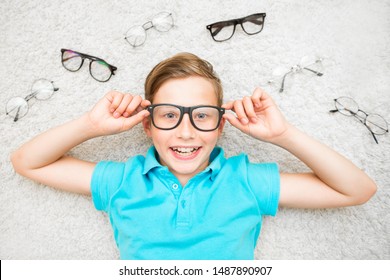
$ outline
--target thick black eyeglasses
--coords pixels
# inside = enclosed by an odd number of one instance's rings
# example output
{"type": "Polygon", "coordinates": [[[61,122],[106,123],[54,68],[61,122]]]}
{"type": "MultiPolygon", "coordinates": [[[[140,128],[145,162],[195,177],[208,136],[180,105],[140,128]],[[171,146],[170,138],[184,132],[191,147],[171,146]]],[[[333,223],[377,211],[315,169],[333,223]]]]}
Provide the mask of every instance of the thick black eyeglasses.
{"type": "Polygon", "coordinates": [[[258,14],[253,14],[242,18],[223,21],[214,23],[206,26],[210,33],[213,39],[218,42],[226,41],[232,37],[235,31],[237,24],[241,25],[241,27],[245,33],[249,35],[253,35],[261,32],[264,26],[264,21],[267,13],[256,13],[258,14]]]}
{"type": "Polygon", "coordinates": [[[76,72],[81,68],[83,64],[85,59],[90,59],[89,69],[90,75],[96,80],[100,82],[104,82],[108,81],[117,69],[116,67],[107,63],[107,62],[100,58],[86,54],[67,49],[61,49],[62,57],[61,61],[64,68],[72,72],[76,72]]]}
{"type": "Polygon", "coordinates": [[[388,132],[388,125],[385,119],[381,116],[377,114],[369,114],[359,109],[358,105],[352,98],[348,97],[340,97],[334,100],[336,109],[329,111],[332,113],[339,112],[344,115],[348,116],[352,116],[358,119],[362,123],[366,126],[372,135],[376,143],[378,144],[378,141],[375,135],[382,135],[388,132]]]}
{"type": "Polygon", "coordinates": [[[155,104],[148,107],[145,109],[149,111],[151,116],[153,125],[157,128],[163,130],[170,130],[178,127],[181,122],[183,118],[184,114],[188,113],[190,120],[191,124],[198,130],[207,132],[208,131],[212,131],[218,128],[222,117],[226,109],[215,106],[202,105],[189,107],[185,107],[172,104],[155,104]]]}

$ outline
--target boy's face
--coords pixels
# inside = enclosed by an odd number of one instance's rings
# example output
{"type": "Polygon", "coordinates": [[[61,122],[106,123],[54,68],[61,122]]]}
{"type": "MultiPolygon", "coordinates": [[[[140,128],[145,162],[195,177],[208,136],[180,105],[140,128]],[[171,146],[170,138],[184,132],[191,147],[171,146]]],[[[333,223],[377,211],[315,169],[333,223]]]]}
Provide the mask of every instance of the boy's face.
{"type": "MultiPolygon", "coordinates": [[[[222,119],[218,128],[213,131],[205,132],[197,130],[191,123],[188,114],[184,114],[181,122],[176,128],[169,130],[162,130],[153,126],[150,118],[144,119],[143,124],[145,132],[152,139],[159,156],[160,164],[167,166],[183,185],[192,177],[207,167],[209,163],[209,156],[215,146],[219,136],[221,135],[225,121],[222,119]]],[[[153,100],[153,104],[168,103],[188,107],[200,105],[208,105],[217,106],[217,98],[212,83],[203,78],[194,76],[183,79],[173,79],[169,80],[162,85],[156,93],[153,100]]]]}

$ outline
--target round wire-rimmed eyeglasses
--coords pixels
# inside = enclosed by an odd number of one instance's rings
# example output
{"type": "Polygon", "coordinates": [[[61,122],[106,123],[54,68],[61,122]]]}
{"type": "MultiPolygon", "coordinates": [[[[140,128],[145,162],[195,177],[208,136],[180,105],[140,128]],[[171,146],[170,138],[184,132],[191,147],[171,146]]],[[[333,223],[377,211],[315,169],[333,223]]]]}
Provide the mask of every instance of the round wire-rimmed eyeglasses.
{"type": "Polygon", "coordinates": [[[286,87],[286,81],[288,76],[291,79],[293,75],[301,73],[301,74],[305,74],[314,75],[320,77],[324,75],[323,58],[315,56],[305,56],[301,58],[300,63],[294,65],[288,68],[280,67],[275,68],[272,73],[272,77],[266,82],[262,84],[268,86],[275,89],[280,93],[284,92],[286,87]]]}
{"type": "Polygon", "coordinates": [[[331,113],[339,112],[346,116],[352,116],[358,119],[370,132],[374,139],[377,144],[379,144],[376,135],[382,135],[388,132],[388,124],[385,119],[381,116],[377,114],[368,114],[360,109],[356,101],[349,97],[343,96],[334,100],[336,109],[328,111],[331,113]]]}
{"type": "Polygon", "coordinates": [[[125,39],[130,45],[134,47],[138,47],[144,44],[146,40],[147,36],[147,30],[154,28],[160,32],[166,32],[170,30],[174,25],[174,21],[173,16],[171,12],[160,12],[151,19],[153,20],[148,21],[141,25],[132,26],[128,30],[125,35],[125,39]]]}
{"type": "Polygon", "coordinates": [[[14,97],[9,100],[6,105],[6,114],[14,119],[14,122],[18,121],[19,119],[23,117],[28,113],[29,107],[28,101],[34,98],[40,100],[46,100],[52,97],[53,93],[60,89],[55,87],[53,82],[46,79],[37,79],[33,84],[31,89],[31,93],[25,97],[14,97]]]}
{"type": "Polygon", "coordinates": [[[170,130],[175,128],[179,126],[183,118],[184,114],[188,114],[191,123],[197,130],[205,132],[216,130],[219,126],[223,115],[225,113],[225,109],[220,107],[207,105],[203,105],[188,107],[178,106],[180,105],[161,103],[163,104],[155,104],[147,107],[146,110],[150,111],[150,116],[152,120],[153,125],[157,128],[163,130],[170,130]]]}

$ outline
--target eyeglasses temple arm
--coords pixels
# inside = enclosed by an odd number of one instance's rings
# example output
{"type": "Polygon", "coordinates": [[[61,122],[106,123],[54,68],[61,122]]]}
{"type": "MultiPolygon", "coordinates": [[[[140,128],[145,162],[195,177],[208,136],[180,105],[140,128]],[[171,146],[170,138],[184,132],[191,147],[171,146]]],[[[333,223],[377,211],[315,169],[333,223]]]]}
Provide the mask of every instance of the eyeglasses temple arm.
{"type": "Polygon", "coordinates": [[[282,93],[284,91],[284,87],[286,76],[292,72],[292,70],[288,71],[288,72],[284,74],[281,85],[279,92],[282,93]]]}
{"type": "Polygon", "coordinates": [[[376,143],[379,144],[377,139],[374,133],[367,127],[372,135],[376,143]]]}
{"type": "Polygon", "coordinates": [[[19,106],[14,119],[14,122],[18,121],[19,118],[20,106],[19,106]]]}
{"type": "Polygon", "coordinates": [[[321,72],[319,72],[309,68],[305,67],[302,68],[306,70],[307,70],[317,75],[317,76],[321,76],[324,74],[321,72]]]}

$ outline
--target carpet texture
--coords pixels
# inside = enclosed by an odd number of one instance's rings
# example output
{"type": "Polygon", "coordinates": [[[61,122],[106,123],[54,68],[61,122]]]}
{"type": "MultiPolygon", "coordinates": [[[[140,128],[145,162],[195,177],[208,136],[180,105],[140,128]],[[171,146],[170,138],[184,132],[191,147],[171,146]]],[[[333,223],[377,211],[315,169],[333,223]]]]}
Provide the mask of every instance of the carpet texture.
{"type": "MultiPolygon", "coordinates": [[[[365,205],[340,209],[318,210],[280,209],[275,218],[266,217],[255,253],[257,259],[390,259],[389,233],[390,187],[389,173],[390,138],[388,133],[377,137],[380,144],[375,143],[369,131],[355,118],[328,112],[335,107],[333,99],[342,96],[351,96],[364,112],[379,114],[390,121],[390,2],[357,0],[333,1],[246,0],[240,1],[184,1],[88,0],[18,1],[4,0],[0,4],[0,102],[3,106],[0,119],[1,140],[0,153],[0,259],[117,259],[119,256],[107,216],[95,210],[90,197],[61,192],[21,177],[14,172],[9,159],[10,153],[30,138],[50,128],[75,118],[89,110],[110,88],[143,95],[143,83],[147,74],[156,63],[178,52],[187,51],[209,60],[214,66],[223,83],[226,101],[250,95],[256,86],[263,86],[273,97],[291,123],[346,156],[371,176],[378,185],[377,194],[365,205]],[[108,83],[98,83],[90,75],[86,64],[78,72],[72,73],[61,67],[60,48],[66,48],[100,57],[119,68],[108,83]],[[246,35],[239,26],[231,39],[221,44],[213,41],[205,25],[218,21],[241,17],[260,12],[267,13],[263,32],[252,36],[246,35]],[[59,89],[52,98],[44,101],[30,100],[28,114],[16,122],[5,114],[5,105],[10,98],[17,96],[25,97],[30,93],[32,83],[39,78],[50,79],[59,89]],[[131,47],[124,39],[124,34],[132,25],[141,25],[161,11],[173,12],[175,27],[166,33],[148,29],[145,45],[137,48],[131,47]],[[267,83],[279,67],[288,69],[306,56],[322,57],[324,75],[319,77],[309,73],[297,73],[287,77],[284,92],[280,93],[267,83]]],[[[109,160],[125,161],[129,156],[145,152],[151,143],[138,125],[131,131],[118,135],[90,140],[71,151],[73,156],[92,161],[109,160]]],[[[253,162],[277,161],[282,172],[305,172],[309,169],[290,154],[280,148],[257,141],[227,125],[219,143],[229,157],[245,151],[253,162]]]]}

